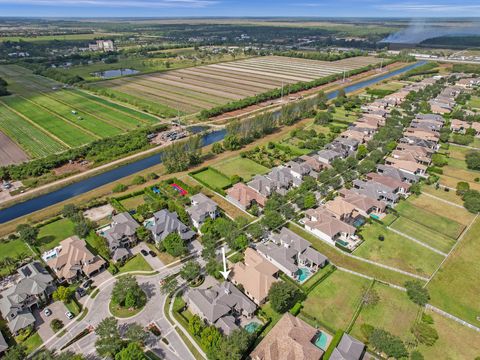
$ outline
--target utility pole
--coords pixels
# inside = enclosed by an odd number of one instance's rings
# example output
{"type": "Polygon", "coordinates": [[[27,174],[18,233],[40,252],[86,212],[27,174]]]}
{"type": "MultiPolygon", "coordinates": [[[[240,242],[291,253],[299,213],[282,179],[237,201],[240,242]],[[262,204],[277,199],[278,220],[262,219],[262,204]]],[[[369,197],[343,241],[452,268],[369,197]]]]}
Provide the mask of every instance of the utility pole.
{"type": "Polygon", "coordinates": [[[283,86],[283,81],[282,79],[281,93],[281,102],[283,102],[283,88],[284,84],[283,86]]]}

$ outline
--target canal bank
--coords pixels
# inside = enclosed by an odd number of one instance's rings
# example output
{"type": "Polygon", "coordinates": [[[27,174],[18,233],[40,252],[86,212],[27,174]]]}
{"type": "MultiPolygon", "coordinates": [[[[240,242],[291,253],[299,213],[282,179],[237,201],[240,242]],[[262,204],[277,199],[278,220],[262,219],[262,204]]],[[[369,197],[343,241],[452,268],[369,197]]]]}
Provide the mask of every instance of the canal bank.
{"type": "MultiPolygon", "coordinates": [[[[155,154],[147,157],[99,174],[86,179],[84,179],[48,193],[19,203],[4,209],[0,210],[0,223],[3,224],[13,220],[33,213],[64,201],[76,196],[83,194],[102,186],[144,170],[161,163],[161,159],[159,154],[155,154]]],[[[348,86],[344,88],[346,93],[350,93],[380,82],[384,80],[401,74],[424,64],[426,62],[419,62],[407,66],[348,86]]],[[[202,140],[205,147],[223,139],[225,135],[225,130],[217,130],[204,135],[202,140]]],[[[333,99],[337,96],[339,91],[335,90],[327,93],[328,99],[333,99]]]]}

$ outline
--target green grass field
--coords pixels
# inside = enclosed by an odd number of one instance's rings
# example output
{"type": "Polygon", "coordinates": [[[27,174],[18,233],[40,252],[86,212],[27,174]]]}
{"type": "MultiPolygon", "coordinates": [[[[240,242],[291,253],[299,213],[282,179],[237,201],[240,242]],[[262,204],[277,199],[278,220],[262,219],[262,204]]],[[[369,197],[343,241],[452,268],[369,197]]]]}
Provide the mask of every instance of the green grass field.
{"type": "MultiPolygon", "coordinates": [[[[5,240],[0,242],[0,261],[5,259],[10,258],[14,259],[18,257],[22,257],[23,258],[29,256],[34,255],[30,249],[24,241],[19,239],[9,241],[5,240]]],[[[3,266],[0,270],[0,276],[7,275],[10,271],[14,270],[13,266],[11,267],[3,266]]]]}
{"type": "Polygon", "coordinates": [[[311,325],[313,317],[320,323],[332,330],[344,329],[348,326],[364,292],[370,283],[369,280],[338,270],[314,288],[309,294],[303,304],[304,306],[301,313],[307,315],[302,319],[310,319],[308,321],[311,325]]]}
{"type": "Polygon", "coordinates": [[[119,268],[119,274],[128,272],[133,271],[150,271],[154,270],[152,268],[141,254],[137,254],[126,262],[125,265],[119,268]]]}
{"type": "Polygon", "coordinates": [[[480,229],[480,219],[477,219],[470,229],[465,235],[455,250],[449,257],[442,267],[428,285],[431,297],[432,304],[477,326],[480,326],[480,321],[476,318],[479,316],[478,299],[478,294],[480,294],[480,283],[478,280],[478,274],[480,274],[480,263],[478,260],[478,254],[480,254],[480,243],[479,239],[480,229]]]}
{"type": "MultiPolygon", "coordinates": [[[[455,239],[458,238],[464,227],[462,224],[448,218],[441,216],[434,212],[413,205],[411,201],[402,201],[397,205],[396,209],[401,215],[411,220],[419,223],[430,229],[434,230],[455,239]]],[[[441,207],[448,204],[441,203],[441,207]]],[[[432,205],[433,201],[431,201],[432,205]]]]}
{"type": "Polygon", "coordinates": [[[419,275],[426,276],[431,275],[445,257],[428,249],[410,240],[391,231],[379,224],[373,223],[363,227],[360,234],[365,241],[354,251],[354,255],[377,262],[419,275]],[[384,242],[378,239],[379,235],[384,235],[384,242]]]}
{"type": "Polygon", "coordinates": [[[30,354],[43,344],[43,342],[38,332],[36,332],[30,336],[21,344],[26,347],[26,350],[27,354],[30,354]]]}
{"type": "Polygon", "coordinates": [[[235,157],[224,161],[213,166],[216,169],[229,177],[236,175],[240,176],[244,181],[248,181],[254,176],[258,174],[263,174],[268,173],[269,169],[249,159],[239,157],[235,157]]]}
{"type": "Polygon", "coordinates": [[[390,227],[414,238],[443,252],[448,252],[456,242],[455,239],[446,236],[424,226],[414,221],[408,219],[404,217],[400,217],[390,225],[390,227]]]}
{"type": "Polygon", "coordinates": [[[75,225],[71,220],[67,219],[61,219],[41,227],[40,226],[38,238],[36,246],[40,252],[43,252],[52,249],[57,246],[58,246],[59,242],[69,237],[74,235],[74,229],[75,225]]]}
{"type": "Polygon", "coordinates": [[[427,193],[436,197],[453,203],[458,205],[462,205],[463,207],[463,201],[460,196],[456,195],[456,192],[453,190],[445,191],[445,189],[443,188],[436,189],[434,185],[426,185],[422,186],[422,193],[427,193]]]}
{"type": "Polygon", "coordinates": [[[228,186],[231,185],[230,179],[226,176],[211,169],[207,169],[199,173],[194,174],[193,177],[215,188],[223,188],[228,186]]]}
{"type": "Polygon", "coordinates": [[[98,39],[104,37],[110,37],[116,34],[111,33],[102,33],[94,32],[96,33],[76,34],[70,34],[48,35],[43,35],[31,37],[29,36],[23,37],[25,36],[4,36],[0,37],[0,42],[9,41],[39,42],[41,41],[64,40],[89,40],[98,39]]]}
{"type": "Polygon", "coordinates": [[[382,328],[399,337],[404,341],[412,338],[410,331],[411,326],[415,323],[420,308],[409,299],[406,293],[394,288],[376,282],[373,288],[379,296],[380,300],[376,305],[366,306],[363,307],[352,329],[351,334],[360,341],[367,342],[367,340],[361,332],[361,324],[369,324],[375,327],[382,328]]]}
{"type": "Polygon", "coordinates": [[[125,199],[120,201],[120,202],[126,209],[130,210],[134,210],[140,205],[145,203],[143,194],[136,196],[125,199]]]}
{"type": "Polygon", "coordinates": [[[480,109],[480,97],[478,96],[472,96],[470,100],[468,101],[468,105],[474,108],[479,109],[480,109]]]}

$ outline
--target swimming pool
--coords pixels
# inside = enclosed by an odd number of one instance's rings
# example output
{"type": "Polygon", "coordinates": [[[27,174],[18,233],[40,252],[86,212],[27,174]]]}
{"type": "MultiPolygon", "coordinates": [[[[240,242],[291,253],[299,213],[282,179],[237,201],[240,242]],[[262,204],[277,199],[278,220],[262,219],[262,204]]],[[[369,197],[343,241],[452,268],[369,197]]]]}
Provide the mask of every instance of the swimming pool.
{"type": "Polygon", "coordinates": [[[249,322],[244,328],[247,332],[251,334],[255,332],[260,326],[260,324],[256,322],[249,322]]]}
{"type": "Polygon", "coordinates": [[[319,348],[325,351],[326,349],[327,342],[328,338],[323,332],[319,332],[315,341],[315,345],[319,348]]]}
{"type": "Polygon", "coordinates": [[[374,219],[379,220],[380,218],[378,215],[374,214],[370,214],[370,217],[374,219]]]}
{"type": "Polygon", "coordinates": [[[299,268],[299,271],[297,279],[300,282],[302,282],[306,280],[310,275],[310,270],[307,268],[299,268]]]}
{"type": "Polygon", "coordinates": [[[365,219],[362,217],[357,218],[353,223],[353,226],[358,228],[358,227],[362,226],[365,222],[365,219]]]}

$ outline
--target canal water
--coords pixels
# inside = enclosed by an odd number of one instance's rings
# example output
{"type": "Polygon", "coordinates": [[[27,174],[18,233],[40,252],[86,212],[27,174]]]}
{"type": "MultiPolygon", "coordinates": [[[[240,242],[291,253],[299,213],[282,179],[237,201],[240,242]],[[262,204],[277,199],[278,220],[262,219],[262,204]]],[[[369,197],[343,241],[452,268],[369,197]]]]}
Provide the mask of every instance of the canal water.
{"type": "MultiPolygon", "coordinates": [[[[47,194],[39,196],[23,202],[18,203],[0,211],[0,224],[7,222],[53,205],[97,188],[161,163],[161,157],[158,153],[153,155],[96,175],[92,177],[71,184],[47,194]]],[[[426,62],[419,62],[394,71],[380,75],[377,77],[370,79],[345,87],[345,92],[348,93],[364,88],[405,72],[424,64],[426,62]]],[[[207,146],[221,140],[225,137],[226,131],[225,129],[209,132],[203,136],[203,146],[207,146]]],[[[338,95],[338,91],[334,91],[326,94],[329,99],[333,99],[338,95]]],[[[195,127],[194,131],[203,127],[195,127]]]]}

